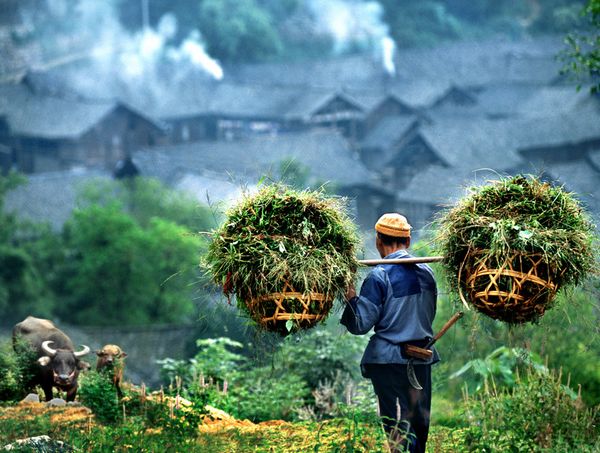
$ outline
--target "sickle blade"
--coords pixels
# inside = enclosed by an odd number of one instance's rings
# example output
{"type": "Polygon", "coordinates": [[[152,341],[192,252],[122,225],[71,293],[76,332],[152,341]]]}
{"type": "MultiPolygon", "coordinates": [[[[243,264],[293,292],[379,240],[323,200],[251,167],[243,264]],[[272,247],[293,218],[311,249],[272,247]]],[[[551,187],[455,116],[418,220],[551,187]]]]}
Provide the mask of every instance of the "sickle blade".
{"type": "Polygon", "coordinates": [[[414,367],[411,359],[408,363],[407,366],[407,374],[408,380],[411,386],[417,390],[421,390],[423,389],[416,377],[414,367]]]}

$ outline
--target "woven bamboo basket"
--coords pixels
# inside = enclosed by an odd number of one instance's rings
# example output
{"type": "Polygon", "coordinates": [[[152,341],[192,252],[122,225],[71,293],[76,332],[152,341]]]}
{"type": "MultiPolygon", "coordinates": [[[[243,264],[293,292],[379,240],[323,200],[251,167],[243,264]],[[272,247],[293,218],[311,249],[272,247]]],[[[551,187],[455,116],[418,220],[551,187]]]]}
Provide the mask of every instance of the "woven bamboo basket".
{"type": "Polygon", "coordinates": [[[291,332],[287,325],[288,321],[292,321],[295,330],[309,328],[326,318],[332,307],[334,298],[322,293],[313,291],[303,292],[297,291],[286,281],[281,292],[276,292],[251,298],[247,304],[247,308],[252,317],[263,329],[285,335],[291,332]]]}
{"type": "MultiPolygon", "coordinates": [[[[514,253],[501,262],[479,251],[467,255],[459,279],[461,288],[465,290],[471,304],[479,311],[493,318],[512,323],[522,323],[534,320],[542,316],[554,298],[559,287],[554,282],[555,276],[542,255],[534,254],[514,253]]],[[[463,293],[460,297],[466,305],[463,293]]]]}

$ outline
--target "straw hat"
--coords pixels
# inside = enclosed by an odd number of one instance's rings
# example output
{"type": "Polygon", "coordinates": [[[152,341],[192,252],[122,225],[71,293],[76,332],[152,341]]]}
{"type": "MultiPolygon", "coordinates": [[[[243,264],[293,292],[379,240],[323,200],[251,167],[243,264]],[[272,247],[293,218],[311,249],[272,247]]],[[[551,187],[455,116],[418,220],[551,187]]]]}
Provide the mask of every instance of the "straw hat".
{"type": "Polygon", "coordinates": [[[386,213],[380,217],[375,226],[376,231],[385,235],[395,237],[411,237],[411,226],[405,217],[396,213],[386,213]]]}

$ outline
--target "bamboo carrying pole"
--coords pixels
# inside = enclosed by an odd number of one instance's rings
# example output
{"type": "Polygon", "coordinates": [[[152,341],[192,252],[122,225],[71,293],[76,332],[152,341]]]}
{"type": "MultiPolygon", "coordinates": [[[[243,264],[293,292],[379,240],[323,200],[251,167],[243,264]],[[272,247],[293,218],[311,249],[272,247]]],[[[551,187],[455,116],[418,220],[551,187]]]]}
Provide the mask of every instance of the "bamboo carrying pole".
{"type": "Polygon", "coordinates": [[[438,262],[443,260],[443,256],[431,256],[427,257],[417,257],[394,259],[380,259],[362,260],[358,260],[359,264],[366,266],[375,266],[381,264],[416,264],[438,262]]]}

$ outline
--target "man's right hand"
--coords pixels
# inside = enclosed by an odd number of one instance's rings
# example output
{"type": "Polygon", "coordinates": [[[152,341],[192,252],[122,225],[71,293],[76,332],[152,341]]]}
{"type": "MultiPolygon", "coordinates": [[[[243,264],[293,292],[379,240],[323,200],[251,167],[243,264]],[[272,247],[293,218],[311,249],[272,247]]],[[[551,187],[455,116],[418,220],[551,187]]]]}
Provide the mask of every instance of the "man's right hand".
{"type": "Polygon", "coordinates": [[[357,294],[355,288],[353,284],[352,284],[348,286],[348,287],[345,294],[345,300],[348,301],[353,298],[357,296],[357,294]]]}

